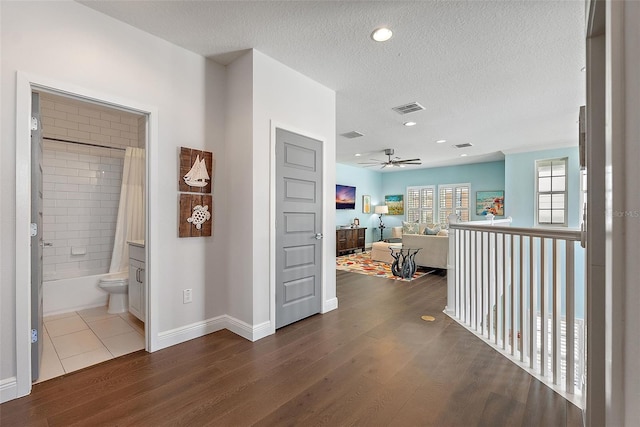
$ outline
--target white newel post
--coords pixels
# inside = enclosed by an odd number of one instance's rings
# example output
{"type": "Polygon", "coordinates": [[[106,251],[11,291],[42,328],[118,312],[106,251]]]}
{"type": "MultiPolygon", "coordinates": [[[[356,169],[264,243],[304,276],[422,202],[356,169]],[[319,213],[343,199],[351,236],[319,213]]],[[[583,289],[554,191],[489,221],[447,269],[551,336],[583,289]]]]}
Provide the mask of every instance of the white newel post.
{"type": "MultiPolygon", "coordinates": [[[[447,261],[447,304],[445,308],[445,313],[451,316],[455,315],[455,290],[456,282],[455,284],[456,246],[456,230],[449,229],[449,249],[447,261]]],[[[449,224],[457,223],[459,220],[457,215],[451,214],[448,218],[449,224]]]]}

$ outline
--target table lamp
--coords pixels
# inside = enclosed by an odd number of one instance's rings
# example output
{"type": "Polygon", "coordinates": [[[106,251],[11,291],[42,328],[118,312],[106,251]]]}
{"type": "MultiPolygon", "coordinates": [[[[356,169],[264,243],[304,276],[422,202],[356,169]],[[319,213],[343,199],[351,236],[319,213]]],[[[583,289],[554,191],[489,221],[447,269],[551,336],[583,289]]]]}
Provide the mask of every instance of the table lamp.
{"type": "Polygon", "coordinates": [[[388,206],[386,205],[375,206],[375,214],[379,215],[380,226],[379,224],[380,232],[380,241],[384,240],[383,239],[383,231],[385,227],[383,223],[383,222],[382,218],[384,214],[388,214],[388,206]]]}

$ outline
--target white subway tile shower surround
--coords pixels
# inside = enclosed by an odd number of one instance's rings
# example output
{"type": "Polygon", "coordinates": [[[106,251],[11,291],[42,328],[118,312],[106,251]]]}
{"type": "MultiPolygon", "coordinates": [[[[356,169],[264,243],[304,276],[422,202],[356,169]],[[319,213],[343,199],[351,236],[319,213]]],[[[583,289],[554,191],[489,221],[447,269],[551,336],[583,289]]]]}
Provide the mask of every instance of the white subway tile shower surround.
{"type": "Polygon", "coordinates": [[[44,140],[43,176],[43,196],[44,200],[43,215],[44,240],[54,245],[44,249],[43,271],[44,281],[106,273],[110,263],[117,216],[124,151],[112,149],[97,153],[83,154],[85,147],[44,140]],[[71,255],[71,247],[81,247],[87,249],[84,255],[71,255]]]}
{"type": "MultiPolygon", "coordinates": [[[[119,200],[124,158],[124,150],[88,146],[45,139],[43,145],[43,240],[53,245],[43,248],[43,273],[45,281],[108,273],[113,246],[119,200]],[[77,255],[72,255],[72,247],[76,248],[77,255]]],[[[43,136],[119,148],[144,146],[144,117],[49,94],[41,94],[41,111],[43,136]]]]}
{"type": "Polygon", "coordinates": [[[144,148],[144,116],[134,114],[84,102],[49,94],[41,93],[41,112],[43,127],[43,135],[47,137],[105,145],[112,147],[126,148],[127,146],[144,148]],[[142,124],[143,129],[139,129],[142,124]]]}

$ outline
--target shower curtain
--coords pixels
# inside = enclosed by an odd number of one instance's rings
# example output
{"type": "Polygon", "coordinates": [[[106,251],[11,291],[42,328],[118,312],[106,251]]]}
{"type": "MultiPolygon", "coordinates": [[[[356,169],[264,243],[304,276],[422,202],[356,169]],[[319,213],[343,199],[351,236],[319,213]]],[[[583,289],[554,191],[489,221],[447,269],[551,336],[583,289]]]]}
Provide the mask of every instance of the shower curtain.
{"type": "Polygon", "coordinates": [[[129,249],[127,241],[132,240],[145,240],[145,234],[145,149],[128,147],[125,153],[122,181],[115,235],[114,244],[109,273],[115,273],[128,271],[129,259],[129,249]]]}

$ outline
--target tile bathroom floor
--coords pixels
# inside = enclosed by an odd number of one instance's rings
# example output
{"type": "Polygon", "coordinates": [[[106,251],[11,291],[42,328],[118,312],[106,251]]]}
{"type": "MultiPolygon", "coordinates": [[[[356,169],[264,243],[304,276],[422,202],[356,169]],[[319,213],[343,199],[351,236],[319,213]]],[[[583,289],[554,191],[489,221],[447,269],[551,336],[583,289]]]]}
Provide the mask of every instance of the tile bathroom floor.
{"type": "Polygon", "coordinates": [[[40,382],[114,358],[125,354],[144,349],[144,323],[139,320],[128,312],[117,314],[108,314],[106,306],[79,311],[44,317],[43,350],[40,375],[36,383],[40,382]]]}

